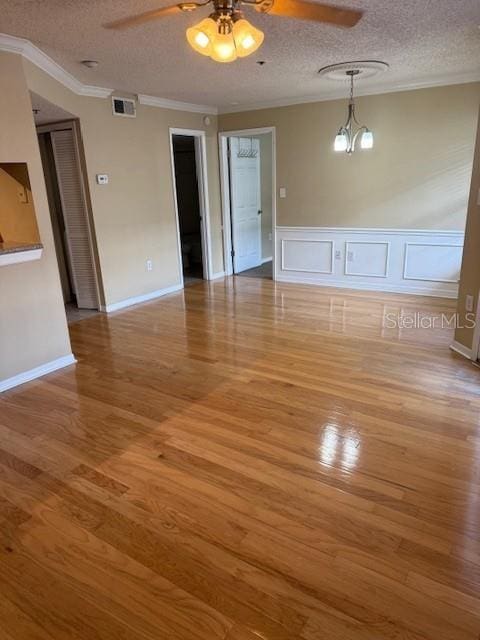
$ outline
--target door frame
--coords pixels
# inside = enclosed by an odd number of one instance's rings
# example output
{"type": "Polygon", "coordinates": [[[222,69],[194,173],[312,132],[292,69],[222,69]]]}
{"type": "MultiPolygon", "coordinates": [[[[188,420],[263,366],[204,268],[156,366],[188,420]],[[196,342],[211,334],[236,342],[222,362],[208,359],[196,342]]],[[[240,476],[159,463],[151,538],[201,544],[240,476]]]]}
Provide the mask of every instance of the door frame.
{"type": "Polygon", "coordinates": [[[277,208],[276,195],[276,126],[227,131],[218,132],[220,169],[220,177],[222,212],[222,226],[224,250],[224,257],[225,275],[233,275],[231,219],[230,184],[229,175],[228,138],[233,137],[248,137],[265,134],[271,134],[272,154],[272,279],[276,280],[277,243],[276,240],[276,212],[277,208]]]}
{"type": "Polygon", "coordinates": [[[169,132],[170,154],[173,192],[177,238],[177,247],[180,272],[180,279],[182,286],[184,285],[183,268],[183,260],[181,246],[180,229],[175,172],[175,163],[173,141],[173,136],[177,135],[193,137],[195,145],[195,156],[198,185],[201,222],[201,237],[203,272],[203,277],[206,281],[212,279],[212,255],[211,242],[210,213],[208,189],[207,161],[206,148],[206,132],[202,130],[197,130],[174,127],[170,127],[169,132]]]}
{"type": "MultiPolygon", "coordinates": [[[[96,294],[97,310],[103,311],[105,298],[102,274],[100,261],[92,206],[88,182],[88,174],[82,140],[80,123],[79,119],[73,119],[61,120],[53,123],[35,126],[36,135],[43,134],[50,134],[58,131],[71,130],[73,135],[76,159],[80,177],[81,196],[83,201],[87,226],[87,237],[91,255],[94,277],[96,294]]],[[[65,218],[63,203],[63,198],[60,190],[59,194],[62,205],[62,217],[65,218]]],[[[56,163],[55,151],[53,154],[54,163],[56,163]]],[[[42,173],[44,169],[42,165],[42,173]]],[[[52,168],[56,171],[56,167],[52,168]]]]}
{"type": "Polygon", "coordinates": [[[475,313],[475,324],[474,331],[472,339],[471,360],[475,362],[480,361],[480,290],[477,296],[477,303],[475,313]]]}

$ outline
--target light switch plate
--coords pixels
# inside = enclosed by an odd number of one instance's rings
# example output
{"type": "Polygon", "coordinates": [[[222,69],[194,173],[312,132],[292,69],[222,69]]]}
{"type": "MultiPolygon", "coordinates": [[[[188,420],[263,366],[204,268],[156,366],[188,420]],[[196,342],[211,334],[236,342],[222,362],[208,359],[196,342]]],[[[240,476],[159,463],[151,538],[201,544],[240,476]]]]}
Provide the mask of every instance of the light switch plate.
{"type": "Polygon", "coordinates": [[[109,180],[109,178],[107,174],[97,174],[96,177],[97,184],[101,185],[105,185],[108,184],[109,180]]]}
{"type": "Polygon", "coordinates": [[[284,187],[280,187],[279,190],[279,197],[282,198],[286,198],[286,188],[284,187]]]}
{"type": "Polygon", "coordinates": [[[467,312],[473,312],[474,299],[473,295],[466,295],[465,302],[465,308],[467,312]]]}
{"type": "Polygon", "coordinates": [[[28,192],[26,188],[22,186],[19,186],[17,191],[18,199],[21,204],[28,204],[28,192]]]}

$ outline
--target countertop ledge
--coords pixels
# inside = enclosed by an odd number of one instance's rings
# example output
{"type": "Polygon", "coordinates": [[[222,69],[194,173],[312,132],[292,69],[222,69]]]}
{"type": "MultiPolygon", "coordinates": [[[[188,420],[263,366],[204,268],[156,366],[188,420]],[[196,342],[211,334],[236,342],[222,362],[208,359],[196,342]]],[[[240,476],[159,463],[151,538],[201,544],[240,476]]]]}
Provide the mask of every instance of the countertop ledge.
{"type": "Polygon", "coordinates": [[[30,243],[8,242],[0,243],[0,267],[3,266],[17,264],[23,262],[27,262],[40,259],[42,255],[43,247],[42,243],[30,243]]]}
{"type": "Polygon", "coordinates": [[[9,242],[0,242],[0,255],[12,253],[42,249],[43,245],[40,243],[31,243],[9,242]]]}

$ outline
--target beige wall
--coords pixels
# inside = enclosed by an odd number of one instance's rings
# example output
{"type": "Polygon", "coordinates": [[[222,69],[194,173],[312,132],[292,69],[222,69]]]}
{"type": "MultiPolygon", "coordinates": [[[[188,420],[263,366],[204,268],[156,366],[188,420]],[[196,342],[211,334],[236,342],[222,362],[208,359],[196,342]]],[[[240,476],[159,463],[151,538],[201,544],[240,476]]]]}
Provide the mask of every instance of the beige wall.
{"type": "Polygon", "coordinates": [[[271,126],[276,126],[277,160],[277,186],[287,187],[287,198],[277,200],[277,224],[291,226],[320,226],[433,229],[464,229],[473,151],[473,135],[480,96],[480,83],[471,84],[362,97],[357,100],[357,116],[375,132],[375,148],[371,151],[359,151],[351,157],[333,152],[333,139],[346,114],[347,100],[312,103],[219,116],[219,131],[271,126]]]}
{"type": "Polygon", "coordinates": [[[170,156],[169,127],[206,130],[208,178],[212,240],[213,272],[223,271],[223,254],[217,144],[217,119],[213,116],[211,126],[205,127],[202,114],[190,113],[137,105],[137,118],[133,119],[112,116],[111,100],[77,96],[27,61],[24,62],[28,85],[31,90],[79,118],[84,146],[90,192],[106,302],[110,304],[178,284],[180,278],[170,156]],[[95,179],[96,173],[108,173],[109,185],[97,186],[95,179]],[[147,259],[153,260],[153,271],[147,272],[145,264],[147,259]]]}
{"type": "Polygon", "coordinates": [[[469,294],[474,296],[474,310],[479,303],[480,279],[480,206],[478,201],[480,189],[480,112],[479,114],[475,154],[472,175],[466,227],[464,250],[461,273],[458,303],[458,310],[460,323],[455,335],[455,339],[468,348],[472,348],[473,330],[471,323],[471,318],[466,318],[465,299],[469,294]]]}
{"type": "Polygon", "coordinates": [[[13,172],[0,167],[0,234],[4,241],[10,242],[33,243],[39,242],[39,234],[27,170],[24,164],[17,164],[16,169],[25,175],[18,176],[13,172]]]}
{"type": "Polygon", "coordinates": [[[6,379],[60,357],[69,355],[71,351],[58,273],[43,175],[29,97],[20,56],[0,52],[0,162],[27,162],[40,236],[44,249],[42,258],[37,261],[0,267],[0,380],[6,379]]]}

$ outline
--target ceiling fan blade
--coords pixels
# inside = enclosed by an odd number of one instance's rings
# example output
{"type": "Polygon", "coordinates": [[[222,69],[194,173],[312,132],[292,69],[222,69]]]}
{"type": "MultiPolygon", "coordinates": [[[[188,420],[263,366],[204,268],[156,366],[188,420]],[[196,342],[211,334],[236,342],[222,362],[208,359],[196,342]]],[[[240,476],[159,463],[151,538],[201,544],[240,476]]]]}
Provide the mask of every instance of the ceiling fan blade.
{"type": "Polygon", "coordinates": [[[192,4],[188,3],[189,9],[181,8],[187,6],[187,2],[185,5],[179,4],[165,7],[120,19],[104,25],[105,28],[114,29],[124,29],[136,26],[152,20],[163,18],[186,10],[193,10],[197,7],[192,4]]]}
{"type": "Polygon", "coordinates": [[[280,16],[291,17],[299,19],[330,23],[339,26],[348,27],[352,27],[356,25],[363,15],[362,11],[300,0],[267,0],[254,6],[257,11],[280,16]]]}

